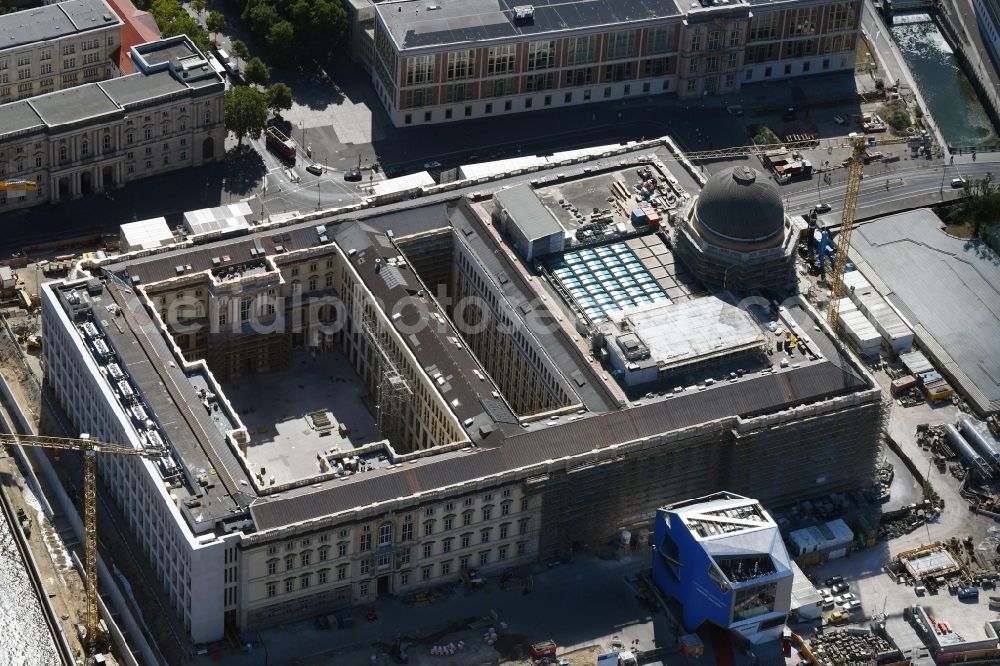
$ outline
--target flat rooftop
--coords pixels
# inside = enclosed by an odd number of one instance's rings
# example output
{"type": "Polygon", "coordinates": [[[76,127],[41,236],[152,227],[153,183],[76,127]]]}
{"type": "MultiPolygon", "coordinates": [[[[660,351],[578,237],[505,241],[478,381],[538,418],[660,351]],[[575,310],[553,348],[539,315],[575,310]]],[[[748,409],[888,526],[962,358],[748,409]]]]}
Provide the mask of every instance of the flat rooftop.
{"type": "Polygon", "coordinates": [[[746,311],[717,296],[707,296],[682,303],[656,303],[635,308],[622,313],[629,329],[635,332],[649,348],[652,359],[666,367],[681,365],[718,355],[725,355],[741,350],[762,349],[766,342],[766,331],[756,324],[746,311]]]}
{"type": "Polygon", "coordinates": [[[286,371],[245,376],[223,384],[224,392],[250,434],[247,456],[253,471],[264,469],[268,485],[288,483],[314,477],[327,471],[320,467],[319,457],[351,455],[362,447],[383,440],[377,429],[367,389],[355,373],[349,362],[339,350],[312,354],[304,348],[293,349],[290,366],[286,371]],[[347,430],[341,435],[341,423],[347,430]]]}
{"type": "Polygon", "coordinates": [[[429,3],[425,0],[400,0],[375,4],[375,9],[400,49],[413,49],[508,38],[525,37],[590,28],[613,27],[620,29],[629,24],[680,15],[681,11],[673,0],[463,0],[459,2],[444,1],[429,3]],[[531,18],[517,19],[514,8],[523,5],[534,7],[531,18]]]}
{"type": "MultiPolygon", "coordinates": [[[[476,446],[427,456],[390,467],[379,467],[360,475],[282,490],[281,495],[258,499],[249,510],[258,529],[265,530],[403,498],[438,488],[537,467],[611,446],[695,425],[766,414],[871,388],[861,371],[854,369],[821,332],[813,333],[810,313],[802,309],[803,322],[824,354],[810,358],[796,351],[782,368],[780,353],[769,358],[771,363],[748,368],[744,374],[698,388],[691,383],[631,403],[592,357],[548,282],[522,264],[497,237],[485,207],[463,198],[385,213],[376,210],[324,218],[242,236],[107,265],[106,269],[144,286],[177,276],[177,266],[192,266],[185,274],[213,269],[213,258],[233,266],[296,250],[338,246],[349,258],[365,285],[387,310],[404,296],[410,297],[425,287],[414,270],[390,271],[394,262],[405,260],[392,240],[433,231],[452,230],[454,242],[463,244],[479,263],[484,278],[494,283],[517,317],[526,303],[530,312],[564,324],[534,333],[536,347],[582,403],[582,412],[522,426],[494,395],[495,384],[475,377],[483,368],[458,338],[433,300],[427,300],[428,312],[444,326],[424,326],[416,333],[402,335],[405,343],[429,376],[443,379],[435,385],[476,446]]],[[[272,456],[269,464],[293,474],[303,472],[281,457],[282,438],[294,445],[295,432],[311,438],[308,407],[292,410],[292,403],[256,407],[260,399],[247,392],[250,402],[241,399],[242,378],[233,404],[250,431],[252,448],[259,435],[274,440],[262,442],[261,454],[272,456]]],[[[654,235],[624,241],[634,254],[647,249],[649,257],[671,256],[655,252],[663,245],[654,235]]],[[[315,465],[317,446],[327,447],[325,436],[306,444],[307,465],[315,465]]],[[[406,309],[397,324],[401,333],[415,322],[406,309]]],[[[288,391],[303,392],[290,373],[288,391]]],[[[328,417],[335,421],[343,405],[335,404],[328,417]]],[[[321,410],[326,400],[317,398],[316,404],[321,410]]],[[[321,371],[314,380],[323,384],[321,371]]]]}
{"type": "Polygon", "coordinates": [[[0,52],[39,42],[50,41],[97,29],[121,24],[122,22],[115,13],[104,0],[68,0],[66,1],[11,13],[0,16],[0,52]]]}
{"type": "Polygon", "coordinates": [[[852,249],[857,266],[873,285],[913,328],[918,343],[981,413],[1000,410],[1000,335],[983,333],[1000,331],[1000,258],[981,242],[956,238],[944,233],[940,219],[930,209],[919,209],[879,219],[859,226],[852,237],[852,249]]]}
{"type": "MultiPolygon", "coordinates": [[[[173,462],[181,468],[180,480],[169,491],[178,497],[181,510],[194,532],[199,534],[214,529],[216,521],[230,519],[244,512],[255,496],[242,467],[224,437],[224,429],[203,406],[199,388],[207,385],[207,378],[202,373],[185,371],[182,366],[183,360],[175,357],[165,338],[151,325],[143,307],[132,291],[120,289],[116,283],[106,282],[99,293],[90,295],[85,288],[59,288],[64,309],[77,326],[82,328],[84,320],[74,316],[75,311],[90,312],[86,316],[105,338],[109,347],[115,353],[114,362],[123,370],[137,400],[134,404],[156,421],[161,436],[170,444],[173,462]],[[66,300],[72,293],[79,297],[83,305],[75,307],[66,300]],[[201,505],[190,509],[185,501],[199,499],[201,505]],[[202,475],[206,479],[203,485],[196,480],[202,475]]],[[[115,396],[121,390],[115,373],[107,373],[108,393],[115,396]]],[[[78,327],[78,335],[85,338],[85,331],[78,327]]],[[[95,363],[102,363],[95,355],[95,363]]]]}
{"type": "MultiPolygon", "coordinates": [[[[34,97],[29,100],[30,105],[35,109],[45,124],[50,128],[114,114],[121,111],[119,107],[107,94],[98,83],[87,84],[34,97]]],[[[0,106],[0,115],[3,112],[0,106]]]]}

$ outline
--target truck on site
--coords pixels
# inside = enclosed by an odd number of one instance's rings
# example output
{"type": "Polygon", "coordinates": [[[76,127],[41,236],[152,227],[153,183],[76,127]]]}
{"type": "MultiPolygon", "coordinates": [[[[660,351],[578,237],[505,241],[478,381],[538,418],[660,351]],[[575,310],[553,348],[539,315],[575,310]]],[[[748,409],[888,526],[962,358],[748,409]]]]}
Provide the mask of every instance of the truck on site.
{"type": "Polygon", "coordinates": [[[287,161],[294,161],[296,156],[296,150],[294,142],[275,126],[268,126],[266,130],[266,144],[269,149],[287,161]]]}
{"type": "Polygon", "coordinates": [[[597,661],[597,666],[638,666],[638,661],[636,656],[632,651],[614,651],[599,655],[597,661]]]}

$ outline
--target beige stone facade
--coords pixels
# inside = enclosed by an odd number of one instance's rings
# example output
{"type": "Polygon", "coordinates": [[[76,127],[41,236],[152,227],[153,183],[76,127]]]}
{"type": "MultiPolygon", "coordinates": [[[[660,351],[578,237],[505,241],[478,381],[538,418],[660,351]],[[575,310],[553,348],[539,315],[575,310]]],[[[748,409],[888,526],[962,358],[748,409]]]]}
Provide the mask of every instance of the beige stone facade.
{"type": "Polygon", "coordinates": [[[68,1],[0,16],[0,37],[8,37],[0,41],[0,104],[111,78],[114,72],[113,57],[121,46],[122,22],[104,0],[68,0],[68,1]]]}
{"type": "MultiPolygon", "coordinates": [[[[120,187],[136,180],[221,159],[224,151],[223,82],[216,76],[182,79],[181,63],[151,63],[146,70],[121,78],[85,85],[0,106],[0,178],[32,180],[38,184],[36,192],[0,192],[0,212],[51,202],[59,202],[120,187]]],[[[204,58],[184,36],[142,47],[152,54],[157,44],[187,52],[187,64],[204,58]]]]}

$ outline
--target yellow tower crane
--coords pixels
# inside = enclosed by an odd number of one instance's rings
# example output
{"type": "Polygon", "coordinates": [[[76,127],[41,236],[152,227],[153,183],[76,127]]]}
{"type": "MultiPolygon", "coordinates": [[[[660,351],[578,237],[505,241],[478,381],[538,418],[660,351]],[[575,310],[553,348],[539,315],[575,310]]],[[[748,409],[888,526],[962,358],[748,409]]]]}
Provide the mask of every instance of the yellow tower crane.
{"type": "MultiPolygon", "coordinates": [[[[827,313],[828,321],[835,335],[840,335],[837,327],[839,312],[839,302],[844,293],[843,278],[849,257],[850,240],[853,229],[856,209],[864,165],[870,161],[868,150],[871,140],[868,136],[858,133],[851,133],[848,138],[853,149],[848,166],[847,187],[843,204],[841,225],[837,238],[837,249],[834,261],[831,282],[831,298],[827,313]]],[[[815,147],[815,142],[790,142],[792,143],[745,146],[684,153],[685,158],[693,161],[753,155],[759,156],[770,150],[815,147]]],[[[894,145],[910,142],[909,138],[891,137],[877,140],[871,145],[894,145]]]]}
{"type": "Polygon", "coordinates": [[[96,480],[98,455],[140,456],[150,458],[157,458],[167,455],[166,451],[127,447],[101,442],[84,433],[77,439],[0,433],[0,444],[25,446],[47,449],[79,451],[83,454],[84,480],[85,576],[86,591],[85,630],[84,639],[88,664],[95,651],[99,625],[97,578],[97,495],[96,480]]]}
{"type": "Polygon", "coordinates": [[[35,191],[39,188],[37,182],[29,180],[7,180],[5,181],[0,181],[0,191],[35,191]]]}

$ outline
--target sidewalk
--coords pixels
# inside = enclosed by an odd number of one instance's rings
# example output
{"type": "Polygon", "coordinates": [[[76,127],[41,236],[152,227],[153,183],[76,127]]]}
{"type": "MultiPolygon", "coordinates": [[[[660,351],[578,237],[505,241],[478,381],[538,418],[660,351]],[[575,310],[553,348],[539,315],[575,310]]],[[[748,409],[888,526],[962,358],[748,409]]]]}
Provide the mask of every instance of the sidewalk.
{"type": "MultiPolygon", "coordinates": [[[[454,666],[499,658],[499,653],[482,645],[482,635],[488,623],[503,637],[522,637],[530,641],[552,639],[559,645],[561,653],[593,645],[608,646],[614,635],[629,646],[635,641],[639,649],[675,645],[675,638],[663,613],[650,614],[637,600],[637,591],[630,582],[637,571],[650,565],[649,553],[630,555],[620,561],[605,561],[589,556],[578,556],[575,562],[535,573],[532,593],[500,590],[499,579],[491,576],[485,590],[459,591],[435,603],[419,608],[405,605],[396,598],[376,601],[377,621],[366,622],[363,609],[353,609],[354,627],[347,629],[319,629],[313,619],[285,625],[252,634],[264,644],[255,644],[253,654],[225,654],[225,663],[243,666],[265,663],[262,654],[266,651],[268,664],[360,666],[392,662],[382,653],[399,638],[415,644],[409,650],[410,664],[438,664],[454,666]],[[430,656],[431,645],[446,644],[464,639],[470,647],[452,657],[430,656]],[[458,631],[422,645],[419,637],[426,636],[454,623],[473,621],[474,628],[458,631]],[[509,626],[505,630],[496,622],[474,623],[493,612],[509,626]]],[[[212,664],[209,656],[198,658],[195,664],[212,664]]]]}

